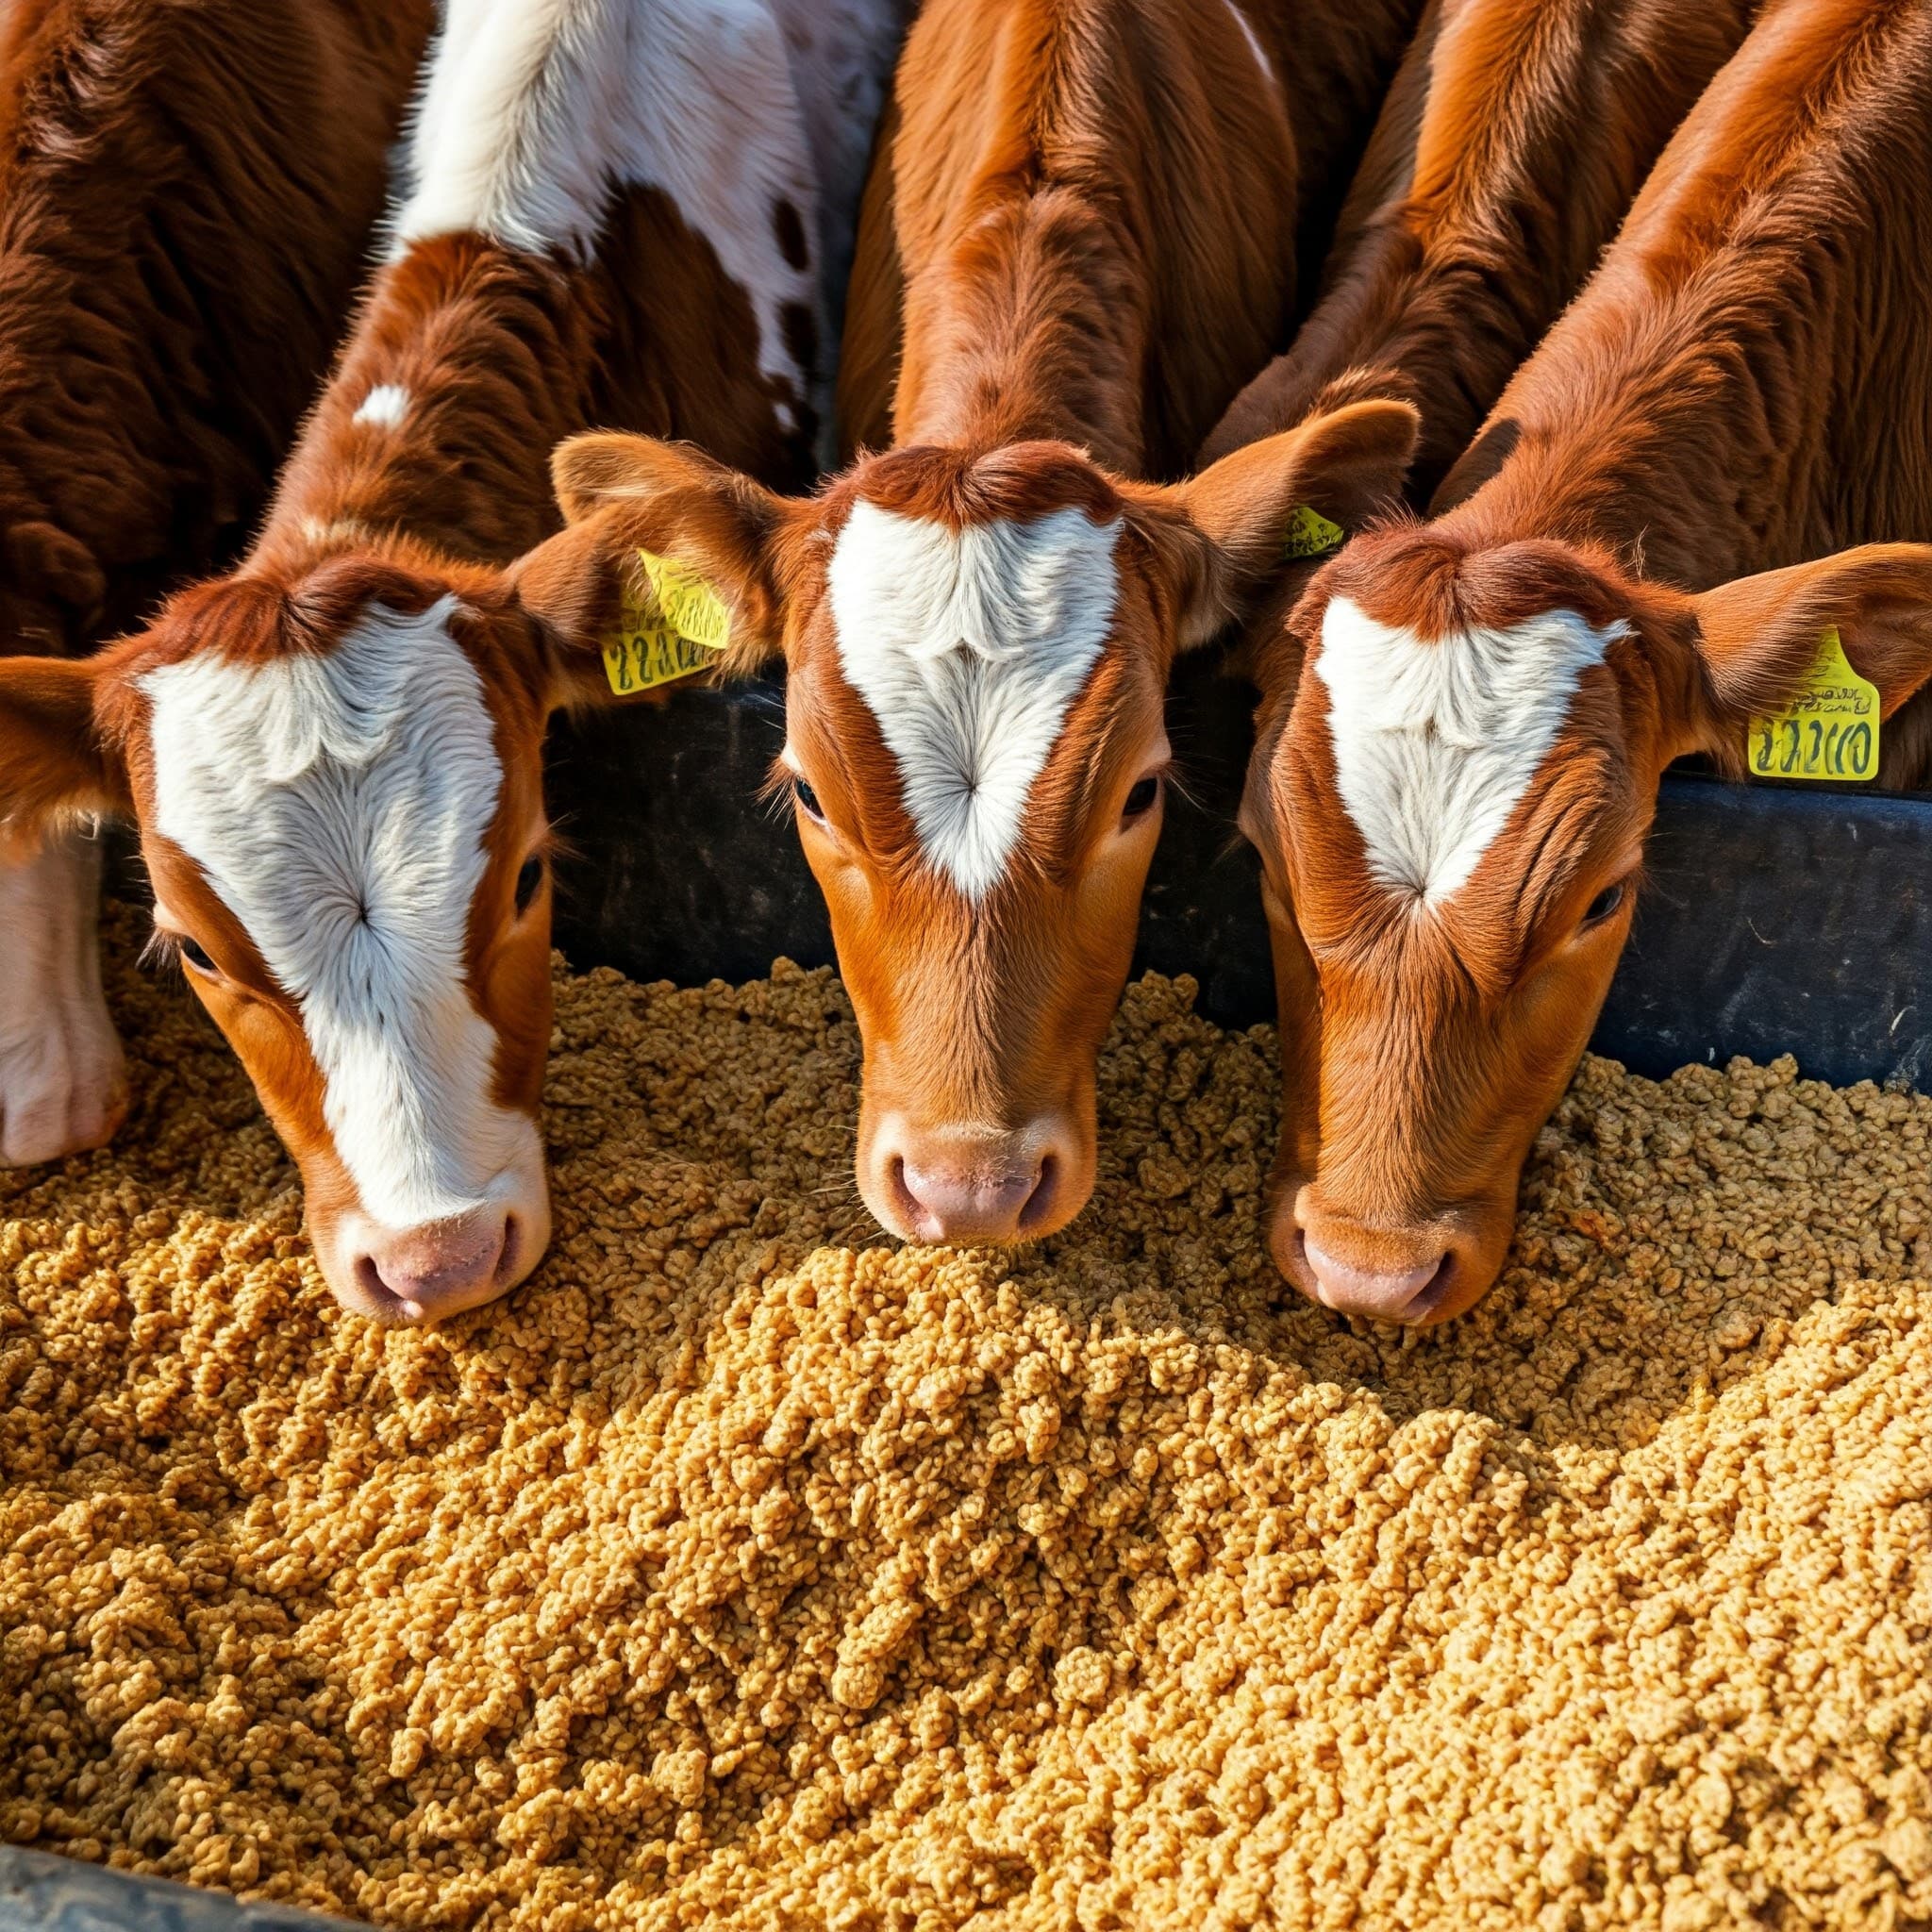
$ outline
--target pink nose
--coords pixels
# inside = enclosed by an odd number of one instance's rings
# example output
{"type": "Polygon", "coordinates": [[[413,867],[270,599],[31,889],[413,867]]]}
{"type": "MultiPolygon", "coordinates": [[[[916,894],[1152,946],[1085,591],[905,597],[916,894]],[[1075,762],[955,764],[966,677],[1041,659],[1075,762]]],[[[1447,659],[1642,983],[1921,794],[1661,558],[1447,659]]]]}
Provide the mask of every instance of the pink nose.
{"type": "Polygon", "coordinates": [[[1337,1312],[1391,1323],[1422,1322],[1442,1299],[1450,1271],[1450,1257],[1446,1253],[1411,1269],[1395,1271],[1366,1270],[1353,1266],[1325,1252],[1313,1238],[1304,1236],[1304,1251],[1321,1303],[1337,1312]]]}
{"type": "Polygon", "coordinates": [[[1050,1212],[1058,1164],[1051,1154],[1020,1167],[988,1169],[941,1165],[920,1166],[904,1159],[897,1164],[897,1181],[911,1209],[908,1217],[912,1238],[924,1242],[956,1244],[1003,1244],[1025,1239],[1029,1228],[1042,1223],[1050,1212]]]}
{"type": "Polygon", "coordinates": [[[517,1221],[498,1206],[397,1233],[383,1233],[355,1258],[355,1275],[379,1318],[411,1325],[437,1322],[492,1299],[513,1276],[519,1241],[517,1221]]]}

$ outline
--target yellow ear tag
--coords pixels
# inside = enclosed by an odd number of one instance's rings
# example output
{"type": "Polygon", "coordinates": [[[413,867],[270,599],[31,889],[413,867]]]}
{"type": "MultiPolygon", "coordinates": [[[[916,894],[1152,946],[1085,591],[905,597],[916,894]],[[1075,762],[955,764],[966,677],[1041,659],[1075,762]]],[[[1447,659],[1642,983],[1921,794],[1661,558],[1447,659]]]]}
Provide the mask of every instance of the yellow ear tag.
{"type": "Polygon", "coordinates": [[[704,668],[711,653],[724,649],[729,638],[729,612],[724,602],[695,572],[673,560],[641,549],[637,552],[651,588],[648,598],[634,581],[625,581],[618,634],[603,641],[602,653],[608,686],[616,696],[630,695],[685,677],[704,668]]]}
{"type": "Polygon", "coordinates": [[[1846,658],[1837,627],[1825,631],[1815,661],[1797,693],[1777,712],[1751,720],[1747,746],[1748,768],[1755,776],[1800,780],[1869,780],[1876,775],[1879,759],[1881,711],[1878,690],[1855,671],[1846,658]]]}
{"type": "Polygon", "coordinates": [[[1284,553],[1291,559],[1308,558],[1324,555],[1340,546],[1345,540],[1345,531],[1338,525],[1324,517],[1310,507],[1304,505],[1296,508],[1290,517],[1284,540],[1284,553]]]}

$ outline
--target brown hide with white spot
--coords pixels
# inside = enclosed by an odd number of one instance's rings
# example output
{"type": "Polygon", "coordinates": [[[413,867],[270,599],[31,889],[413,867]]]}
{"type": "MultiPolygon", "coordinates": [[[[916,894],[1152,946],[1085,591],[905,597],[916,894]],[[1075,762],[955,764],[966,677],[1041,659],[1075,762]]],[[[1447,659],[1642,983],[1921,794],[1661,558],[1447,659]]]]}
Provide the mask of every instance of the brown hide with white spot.
{"type": "MultiPolygon", "coordinates": [[[[1368,534],[1322,572],[1264,661],[1264,699],[1243,823],[1264,856],[1281,1013],[1286,1109],[1273,1240],[1277,1260],[1303,1290],[1359,1313],[1434,1323],[1468,1307],[1493,1281],[1507,1244],[1522,1161],[1586,1042],[1627,931],[1640,856],[1663,767],[1691,751],[1740,770],[1749,720],[1797,690],[1830,625],[1890,714],[1884,776],[1922,777],[1926,730],[1910,698],[1932,669],[1932,549],[1911,540],[1932,536],[1932,375],[1922,343],[1932,271],[1932,6],[1789,0],[1772,8],[1667,148],[1600,272],[1505,391],[1474,445],[1442,485],[1436,522],[1368,534]],[[1557,727],[1464,885],[1433,902],[1390,888],[1373,852],[1396,824],[1388,796],[1364,780],[1345,798],[1341,756],[1441,761],[1442,731],[1370,735],[1359,693],[1339,717],[1322,657],[1368,625],[1393,663],[1424,675],[1429,653],[1474,651],[1485,628],[1510,634],[1489,685],[1509,692],[1511,662],[1538,696],[1525,640],[1538,625],[1622,625],[1624,634],[1554,693],[1557,727]]],[[[1436,819],[1453,823],[1475,794],[1460,780],[1430,797],[1436,819]]]]}

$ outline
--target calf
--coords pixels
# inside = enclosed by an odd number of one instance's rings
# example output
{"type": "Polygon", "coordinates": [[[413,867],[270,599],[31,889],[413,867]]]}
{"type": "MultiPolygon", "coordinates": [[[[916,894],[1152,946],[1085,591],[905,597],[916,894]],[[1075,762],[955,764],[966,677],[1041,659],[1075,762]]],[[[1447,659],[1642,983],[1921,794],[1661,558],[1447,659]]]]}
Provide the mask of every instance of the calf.
{"type": "MultiPolygon", "coordinates": [[[[381,201],[386,159],[431,21],[432,0],[17,0],[0,24],[0,652],[79,652],[149,606],[166,585],[232,557],[335,344],[381,201]]],[[[122,1057],[101,993],[94,935],[101,872],[98,841],[70,824],[31,838],[0,822],[0,1166],[34,1163],[98,1143],[113,1131],[126,1107],[122,1057]]]]}
{"type": "MultiPolygon", "coordinates": [[[[1350,1313],[1425,1324],[1467,1309],[1493,1281],[1507,1250],[1523,1158],[1584,1047],[1627,932],[1658,778],[1672,759],[1697,752],[1740,772],[1754,722],[1773,719],[1817,681],[1833,634],[1890,719],[1932,669],[1932,548],[1899,541],[1932,529],[1932,374],[1922,341],[1932,271],[1932,8],[1923,0],[1790,0],[1770,8],[1666,150],[1594,281],[1509,384],[1477,441],[1442,485],[1437,520],[1368,532],[1321,572],[1262,665],[1264,702],[1242,821],[1263,856],[1280,1007],[1285,1103],[1272,1245],[1282,1270],[1310,1296],[1350,1313]]],[[[1884,727],[1885,775],[1922,774],[1927,736],[1908,712],[1884,727]]]]}
{"type": "Polygon", "coordinates": [[[777,770],[823,889],[866,1047],[857,1178],[873,1214],[902,1238],[1001,1242],[1050,1234],[1082,1207],[1095,1170],[1094,1058],[1126,974],[1170,758],[1162,700],[1173,656],[1216,634],[1274,564],[1297,505],[1353,519],[1397,485],[1415,425],[1406,404],[1365,403],[1253,447],[1187,484],[1138,480],[1175,473],[1287,324],[1300,223],[1332,192],[1414,9],[1407,0],[1318,5],[1199,0],[933,0],[908,39],[855,279],[846,399],[861,416],[880,413],[889,364],[891,450],[863,458],[817,499],[785,500],[684,450],[609,437],[565,447],[558,468],[566,513],[692,567],[730,608],[732,669],[786,659],[788,739],[777,770]]]}
{"type": "MultiPolygon", "coordinates": [[[[549,1031],[549,894],[540,754],[551,711],[649,678],[638,636],[661,638],[646,584],[576,566],[586,537],[557,537],[545,459],[561,435],[607,420],[702,439],[731,461],[794,484],[810,474],[818,236],[835,219],[819,206],[815,151],[781,10],[661,0],[572,0],[503,20],[500,7],[452,6],[415,121],[391,261],[376,275],[350,344],[287,470],[265,529],[237,575],[178,593],[150,626],[81,664],[24,658],[0,666],[0,770],[8,816],[30,828],[81,810],[131,814],[155,885],[157,932],[242,1059],[302,1172],[317,1262],[344,1306],[385,1322],[427,1321],[491,1298],[530,1272],[547,1241],[549,1208],[535,1117],[549,1031]]],[[[883,74],[895,26],[880,8],[869,44],[883,74]]]]}

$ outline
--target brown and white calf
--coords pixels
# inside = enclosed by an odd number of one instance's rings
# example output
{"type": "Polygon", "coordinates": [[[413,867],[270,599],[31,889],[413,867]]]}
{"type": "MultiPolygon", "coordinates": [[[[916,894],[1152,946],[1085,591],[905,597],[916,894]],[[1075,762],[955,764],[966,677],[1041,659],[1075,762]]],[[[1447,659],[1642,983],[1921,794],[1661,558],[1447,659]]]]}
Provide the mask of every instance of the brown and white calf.
{"type": "MultiPolygon", "coordinates": [[[[144,611],[166,588],[235,555],[338,339],[381,204],[387,159],[432,18],[432,0],[17,0],[0,24],[0,652],[78,653],[144,611]]],[[[30,840],[0,824],[0,1166],[32,1163],[100,1142],[115,1129],[127,1103],[122,1056],[100,991],[95,935],[101,873],[99,842],[71,825],[30,840]]]]}
{"type": "MultiPolygon", "coordinates": [[[[1479,439],[1443,485],[1436,520],[1366,533],[1319,574],[1264,666],[1264,703],[1242,822],[1263,855],[1279,999],[1286,1106],[1272,1242],[1282,1270],[1313,1298],[1348,1312],[1414,1324],[1441,1322],[1470,1307],[1495,1279],[1509,1239],[1522,1161],[1581,1054],[1626,936],[1658,778],[1672,759],[1698,752],[1740,772],[1752,721],[1792,702],[1832,628],[1890,718],[1932,671],[1932,547],[1904,540],[1932,534],[1932,371],[1923,335],[1932,287],[1932,8],[1923,0],[1787,0],[1771,8],[1669,145],[1594,280],[1508,386],[1479,439]]],[[[1885,727],[1886,776],[1922,776],[1927,740],[1915,705],[1885,727]]]]}
{"type": "MultiPolygon", "coordinates": [[[[493,1297],[530,1272],[549,1235],[544,1164],[535,1119],[551,1022],[541,740],[554,708],[609,691],[598,645],[620,625],[619,573],[577,568],[584,537],[558,537],[547,464],[555,441],[591,422],[629,423],[695,439],[777,481],[810,475],[819,239],[838,219],[821,205],[815,125],[861,148],[866,131],[807,113],[782,8],[701,0],[558,0],[515,11],[491,4],[451,6],[415,121],[391,261],[376,275],[354,335],[286,473],[264,532],[235,575],[179,592],[143,630],[85,662],[21,659],[0,666],[0,802],[28,830],[83,811],[131,814],[155,887],[157,927],[247,1068],[302,1172],[318,1263],[344,1305],[382,1321],[429,1320],[493,1297]]],[[[897,33],[891,8],[844,9],[870,36],[874,100],[897,33]]]]}
{"type": "Polygon", "coordinates": [[[1303,501],[1352,520],[1397,484],[1415,425],[1406,405],[1368,403],[1258,445],[1187,484],[1140,480],[1174,474],[1288,324],[1303,214],[1332,198],[1416,8],[1409,1],[1160,0],[1101,8],[1078,0],[931,0],[907,41],[855,274],[844,394],[861,417],[889,413],[892,449],[864,458],[820,497],[786,500],[684,450],[611,437],[565,447],[558,459],[566,512],[698,569],[731,605],[736,669],[782,655],[790,669],[781,774],[825,898],[866,1048],[857,1178],[883,1225],[908,1239],[1007,1241],[1052,1233],[1088,1199],[1095,1165],[1094,1058],[1126,974],[1170,759],[1162,709],[1171,659],[1217,632],[1278,559],[1286,519],[1303,501]]]}
{"type": "Polygon", "coordinates": [[[1647,0],[1432,0],[1399,70],[1342,213],[1323,296],[1288,350],[1245,386],[1201,449],[1202,462],[1366,395],[1401,396],[1421,410],[1422,433],[1407,481],[1409,500],[1422,505],[1466,446],[1507,380],[1594,267],[1667,140],[1748,31],[1761,0],[1707,0],[1690,8],[1647,0]]]}

